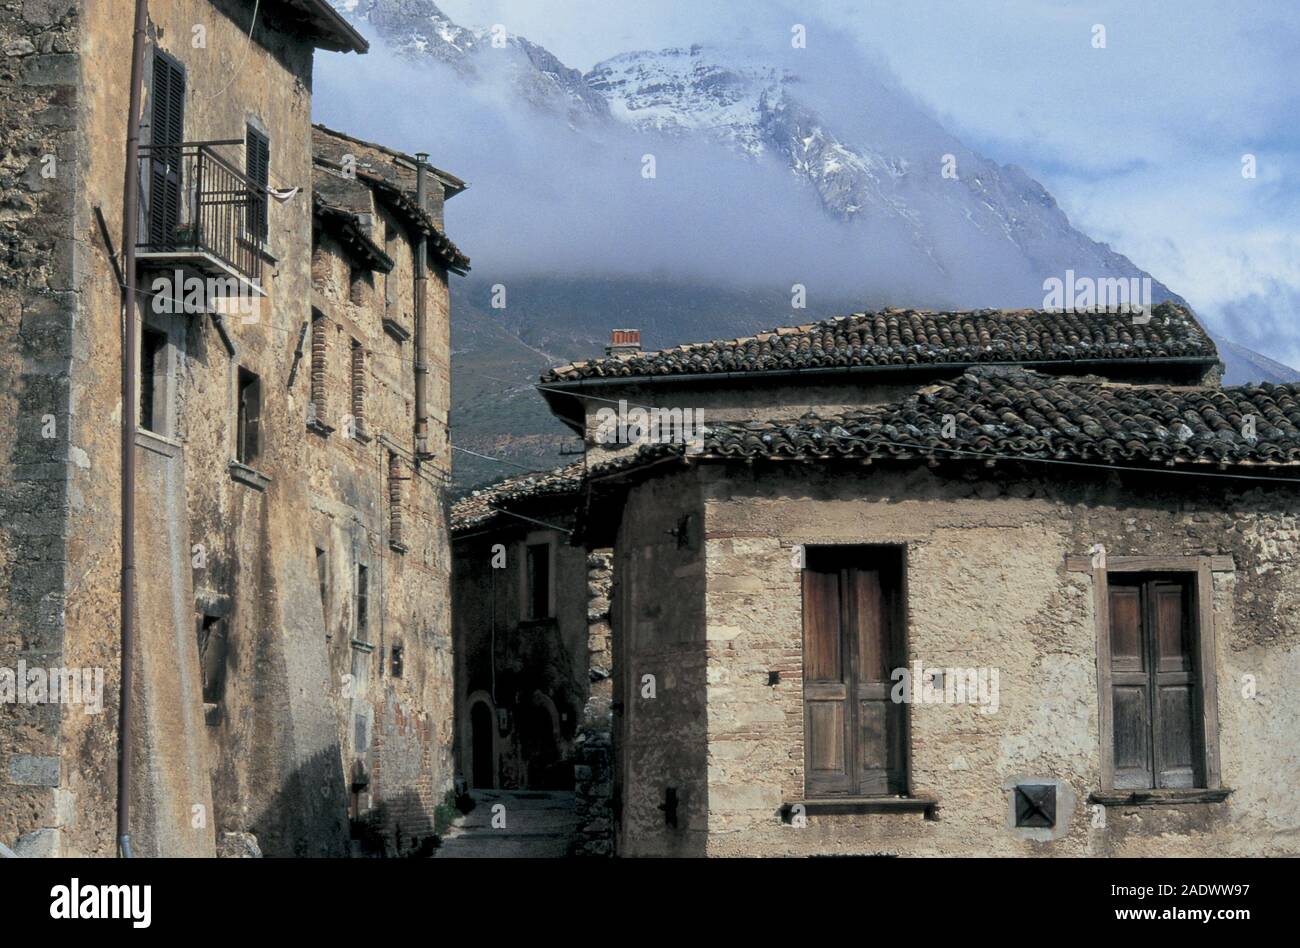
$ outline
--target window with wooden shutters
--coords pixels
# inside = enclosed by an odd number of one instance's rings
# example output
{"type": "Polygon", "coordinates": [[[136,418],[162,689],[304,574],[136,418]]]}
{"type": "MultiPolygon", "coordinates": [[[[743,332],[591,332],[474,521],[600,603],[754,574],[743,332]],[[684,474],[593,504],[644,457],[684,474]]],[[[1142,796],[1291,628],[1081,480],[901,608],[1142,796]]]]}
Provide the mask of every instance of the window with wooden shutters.
{"type": "Polygon", "coordinates": [[[251,465],[260,453],[260,380],[258,376],[241,366],[238,377],[238,395],[236,445],[236,460],[242,464],[251,465]]]}
{"type": "Polygon", "coordinates": [[[245,154],[246,174],[254,189],[249,198],[246,226],[247,234],[259,241],[265,241],[268,235],[268,200],[267,187],[269,183],[269,139],[251,126],[247,126],[245,154]]]}
{"type": "Polygon", "coordinates": [[[149,189],[146,208],[149,246],[156,249],[173,249],[181,220],[182,194],[182,144],[184,136],[185,73],[179,62],[161,51],[156,51],[153,58],[149,164],[149,189]]]}
{"type": "Polygon", "coordinates": [[[1202,694],[1198,656],[1199,652],[1193,576],[1168,574],[1113,573],[1108,576],[1114,789],[1200,788],[1205,786],[1202,722],[1202,694]]]}
{"type": "Polygon", "coordinates": [[[892,669],[905,665],[902,613],[902,556],[898,549],[865,547],[808,548],[802,578],[806,793],[810,796],[861,796],[906,794],[907,775],[904,706],[890,699],[892,669]]]}

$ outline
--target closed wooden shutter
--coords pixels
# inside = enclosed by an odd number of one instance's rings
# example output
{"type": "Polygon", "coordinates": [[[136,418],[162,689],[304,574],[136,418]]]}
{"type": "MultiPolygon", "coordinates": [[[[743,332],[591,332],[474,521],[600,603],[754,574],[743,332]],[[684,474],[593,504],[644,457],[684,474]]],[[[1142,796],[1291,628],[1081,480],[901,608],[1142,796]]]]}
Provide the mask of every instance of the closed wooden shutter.
{"type": "Polygon", "coordinates": [[[877,569],[851,568],[845,571],[843,580],[851,594],[847,618],[854,645],[852,652],[856,678],[853,684],[856,707],[858,792],[867,796],[903,792],[900,767],[903,706],[890,700],[891,672],[900,659],[893,634],[895,629],[890,598],[882,583],[882,572],[877,569]]]}
{"type": "Polygon", "coordinates": [[[805,742],[806,788],[810,795],[882,795],[906,793],[905,728],[904,706],[891,700],[892,671],[903,664],[904,646],[899,610],[901,570],[879,561],[888,556],[848,548],[845,552],[811,558],[803,574],[805,742]]]}
{"type": "Polygon", "coordinates": [[[1150,584],[1154,691],[1153,742],[1156,786],[1160,788],[1190,788],[1204,785],[1199,764],[1199,702],[1191,618],[1190,583],[1157,581],[1150,584]]]}
{"type": "Polygon", "coordinates": [[[156,249],[172,249],[176,232],[180,222],[182,187],[182,144],[184,137],[185,74],[179,63],[161,52],[155,52],[153,63],[148,210],[148,235],[150,247],[156,249]]]}
{"type": "Polygon", "coordinates": [[[804,679],[806,784],[809,795],[849,794],[852,789],[851,754],[848,744],[849,706],[840,617],[839,570],[820,570],[808,568],[803,571],[804,679]]]}
{"type": "Polygon", "coordinates": [[[1112,584],[1110,588],[1111,649],[1114,734],[1115,787],[1120,789],[1153,787],[1150,759],[1150,709],[1149,680],[1143,631],[1141,589],[1140,585],[1120,586],[1112,584]]]}
{"type": "Polygon", "coordinates": [[[1114,781],[1116,789],[1185,788],[1204,786],[1202,742],[1199,725],[1201,700],[1196,663],[1196,638],[1189,577],[1111,576],[1109,583],[1111,670],[1113,721],[1114,781]]]}
{"type": "Polygon", "coordinates": [[[264,241],[268,235],[268,202],[267,188],[269,181],[269,139],[251,127],[247,127],[245,157],[246,163],[246,175],[255,188],[249,198],[248,220],[246,230],[249,235],[264,241]]]}

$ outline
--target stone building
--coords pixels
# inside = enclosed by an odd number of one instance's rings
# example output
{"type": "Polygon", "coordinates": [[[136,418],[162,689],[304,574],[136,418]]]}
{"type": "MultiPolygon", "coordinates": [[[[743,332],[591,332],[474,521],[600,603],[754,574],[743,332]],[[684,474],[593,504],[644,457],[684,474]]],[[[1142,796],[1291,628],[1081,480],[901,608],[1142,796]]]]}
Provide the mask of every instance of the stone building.
{"type": "Polygon", "coordinates": [[[590,437],[607,398],[666,408],[703,405],[705,430],[690,440],[590,446],[578,539],[613,554],[613,826],[619,855],[1127,855],[1295,854],[1297,756],[1289,735],[1300,716],[1284,685],[1298,670],[1295,479],[1300,465],[1300,389],[1293,385],[1220,388],[1214,347],[1185,309],[1164,306],[1145,325],[1117,315],[880,313],[651,354],[629,353],[555,370],[541,386],[560,416],[590,437]]]}
{"type": "Polygon", "coordinates": [[[590,690],[587,551],[570,543],[581,485],[582,463],[549,472],[511,477],[459,500],[452,508],[453,566],[453,623],[456,659],[456,706],[459,770],[471,789],[573,790],[577,731],[590,690]]]}
{"type": "Polygon", "coordinates": [[[336,710],[354,835],[402,851],[429,837],[452,774],[452,660],[450,620],[450,554],[445,497],[449,480],[450,318],[448,275],[466,273],[470,262],[444,234],[443,202],[464,190],[465,182],[414,157],[318,126],[313,131],[314,152],[311,314],[298,348],[309,380],[306,425],[311,434],[306,474],[311,488],[310,528],[323,607],[336,710]]]}
{"type": "MultiPolygon", "coordinates": [[[[447,475],[447,275],[468,265],[443,233],[441,205],[464,185],[413,158],[311,127],[313,50],[366,51],[366,42],[323,0],[273,0],[256,6],[233,0],[169,0],[150,4],[142,109],[139,293],[130,311],[139,328],[140,389],[128,399],[137,419],[137,573],[131,841],[137,855],[211,855],[251,835],[267,855],[341,855],[349,852],[349,818],[390,851],[417,846],[451,781],[449,559],[443,497],[447,475]],[[428,271],[416,273],[420,246],[428,248],[428,271]]],[[[4,258],[0,268],[3,412],[13,443],[0,477],[0,668],[39,666],[103,671],[102,712],[49,702],[0,706],[0,836],[29,852],[113,856],[120,699],[121,281],[122,188],[132,40],[128,5],[56,0],[0,10],[6,77],[4,258]]]]}

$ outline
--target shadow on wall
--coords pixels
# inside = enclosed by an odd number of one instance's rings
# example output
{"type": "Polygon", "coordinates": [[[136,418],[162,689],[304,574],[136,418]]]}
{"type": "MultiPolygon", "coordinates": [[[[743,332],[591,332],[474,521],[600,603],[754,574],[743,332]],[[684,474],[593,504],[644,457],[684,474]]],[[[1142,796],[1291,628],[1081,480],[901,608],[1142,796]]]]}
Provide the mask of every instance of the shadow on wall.
{"type": "MultiPolygon", "coordinates": [[[[338,746],[314,755],[307,765],[294,772],[259,816],[252,820],[245,831],[254,835],[264,857],[341,857],[350,855],[373,858],[430,857],[457,813],[451,794],[434,806],[410,789],[378,803],[359,820],[349,819],[338,746]]],[[[234,829],[230,827],[219,827],[218,838],[234,829]]]]}
{"type": "Polygon", "coordinates": [[[421,799],[417,793],[408,789],[391,799],[380,802],[361,820],[351,821],[354,855],[371,858],[430,858],[452,821],[459,813],[455,806],[455,792],[450,790],[441,802],[430,810],[427,801],[421,799]],[[391,826],[391,832],[384,828],[391,826]]]}
{"type": "MultiPolygon", "coordinates": [[[[347,818],[347,798],[339,745],[313,754],[306,763],[291,774],[260,813],[250,821],[247,830],[256,836],[263,854],[269,857],[340,857],[348,854],[349,825],[347,818]]],[[[238,828],[219,826],[219,832],[238,828]]]]}

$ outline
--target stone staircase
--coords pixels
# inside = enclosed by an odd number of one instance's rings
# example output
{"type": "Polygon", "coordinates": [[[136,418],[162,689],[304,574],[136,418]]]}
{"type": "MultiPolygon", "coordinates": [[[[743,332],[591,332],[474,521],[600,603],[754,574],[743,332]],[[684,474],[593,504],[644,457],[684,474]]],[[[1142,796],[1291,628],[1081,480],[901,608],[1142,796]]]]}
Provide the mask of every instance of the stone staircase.
{"type": "Polygon", "coordinates": [[[531,791],[482,790],[470,792],[476,804],[471,812],[456,818],[433,858],[556,858],[566,856],[577,832],[574,794],[570,791],[531,791]]]}

